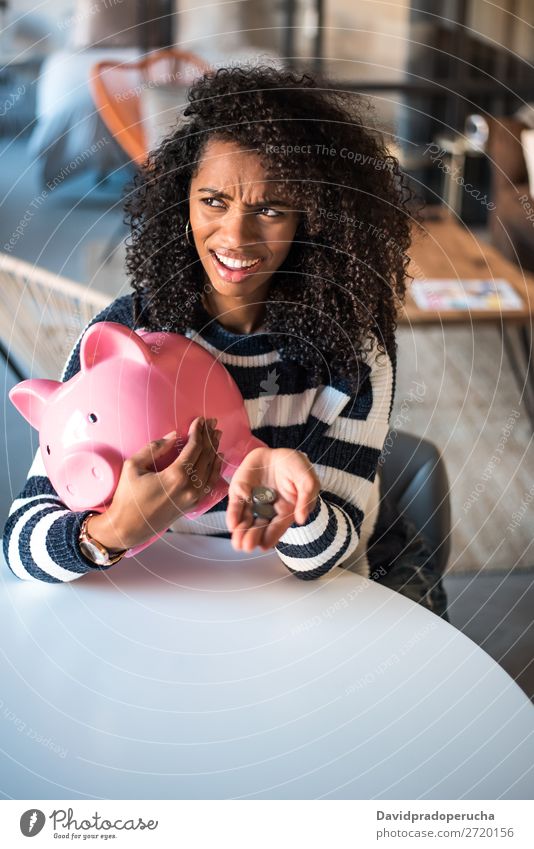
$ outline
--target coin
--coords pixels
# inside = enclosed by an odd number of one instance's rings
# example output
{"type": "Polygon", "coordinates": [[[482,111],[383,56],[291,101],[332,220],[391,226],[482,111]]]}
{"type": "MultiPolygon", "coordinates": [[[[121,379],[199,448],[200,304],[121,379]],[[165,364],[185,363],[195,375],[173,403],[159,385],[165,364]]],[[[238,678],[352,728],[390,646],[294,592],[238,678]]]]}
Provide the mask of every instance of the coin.
{"type": "Polygon", "coordinates": [[[252,491],[252,500],[254,504],[272,504],[276,501],[277,495],[276,491],[269,487],[259,486],[261,487],[254,487],[252,491]]]}
{"type": "Polygon", "coordinates": [[[276,491],[268,487],[255,487],[252,491],[252,503],[253,517],[269,520],[273,519],[276,514],[276,511],[273,505],[277,498],[276,491]]]}

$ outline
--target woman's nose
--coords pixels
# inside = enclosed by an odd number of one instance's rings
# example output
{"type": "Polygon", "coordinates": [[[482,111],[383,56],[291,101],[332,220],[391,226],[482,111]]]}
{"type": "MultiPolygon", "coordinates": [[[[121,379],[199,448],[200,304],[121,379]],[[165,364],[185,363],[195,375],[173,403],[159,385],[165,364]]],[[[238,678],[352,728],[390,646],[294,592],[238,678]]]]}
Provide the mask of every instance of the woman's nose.
{"type": "Polygon", "coordinates": [[[225,245],[227,247],[235,246],[236,247],[258,241],[258,220],[256,214],[250,211],[236,209],[228,211],[221,223],[220,234],[224,235],[225,245]]]}

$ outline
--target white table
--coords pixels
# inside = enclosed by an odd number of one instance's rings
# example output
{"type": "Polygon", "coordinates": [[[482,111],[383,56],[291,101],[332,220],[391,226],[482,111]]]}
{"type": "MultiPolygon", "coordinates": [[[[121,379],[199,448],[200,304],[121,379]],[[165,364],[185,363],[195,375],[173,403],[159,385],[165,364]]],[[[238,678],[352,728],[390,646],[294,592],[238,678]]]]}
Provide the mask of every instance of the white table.
{"type": "Polygon", "coordinates": [[[397,594],[340,568],[318,581],[304,582],[290,576],[274,554],[238,555],[226,540],[167,535],[139,557],[62,586],[20,582],[3,563],[0,618],[1,674],[0,745],[6,757],[1,786],[4,796],[20,799],[324,798],[531,799],[534,791],[534,707],[512,679],[493,660],[452,626],[397,594]]]}

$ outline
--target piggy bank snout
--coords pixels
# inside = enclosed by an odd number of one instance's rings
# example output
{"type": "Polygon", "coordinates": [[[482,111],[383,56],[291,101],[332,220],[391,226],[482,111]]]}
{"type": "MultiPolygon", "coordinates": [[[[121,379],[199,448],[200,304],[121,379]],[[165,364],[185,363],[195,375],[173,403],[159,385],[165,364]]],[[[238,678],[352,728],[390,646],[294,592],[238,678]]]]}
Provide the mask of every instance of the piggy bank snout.
{"type": "Polygon", "coordinates": [[[74,510],[85,510],[105,503],[111,499],[118,483],[123,463],[121,455],[110,446],[98,446],[92,445],[91,448],[79,448],[65,454],[58,470],[58,483],[63,491],[64,498],[70,508],[74,510]]]}

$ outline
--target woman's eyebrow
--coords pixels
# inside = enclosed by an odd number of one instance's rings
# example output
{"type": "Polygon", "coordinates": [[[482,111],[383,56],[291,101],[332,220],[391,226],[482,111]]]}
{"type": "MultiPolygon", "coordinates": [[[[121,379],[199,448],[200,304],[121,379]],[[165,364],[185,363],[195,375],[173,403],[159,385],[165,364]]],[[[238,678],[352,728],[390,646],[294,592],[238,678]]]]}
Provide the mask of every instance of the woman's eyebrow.
{"type": "MultiPolygon", "coordinates": [[[[291,206],[290,201],[282,198],[264,198],[252,204],[245,204],[243,205],[250,208],[262,205],[265,206],[282,206],[287,207],[291,206]]],[[[218,189],[207,187],[203,187],[198,189],[199,192],[206,192],[227,200],[233,200],[232,196],[218,189]]]]}

